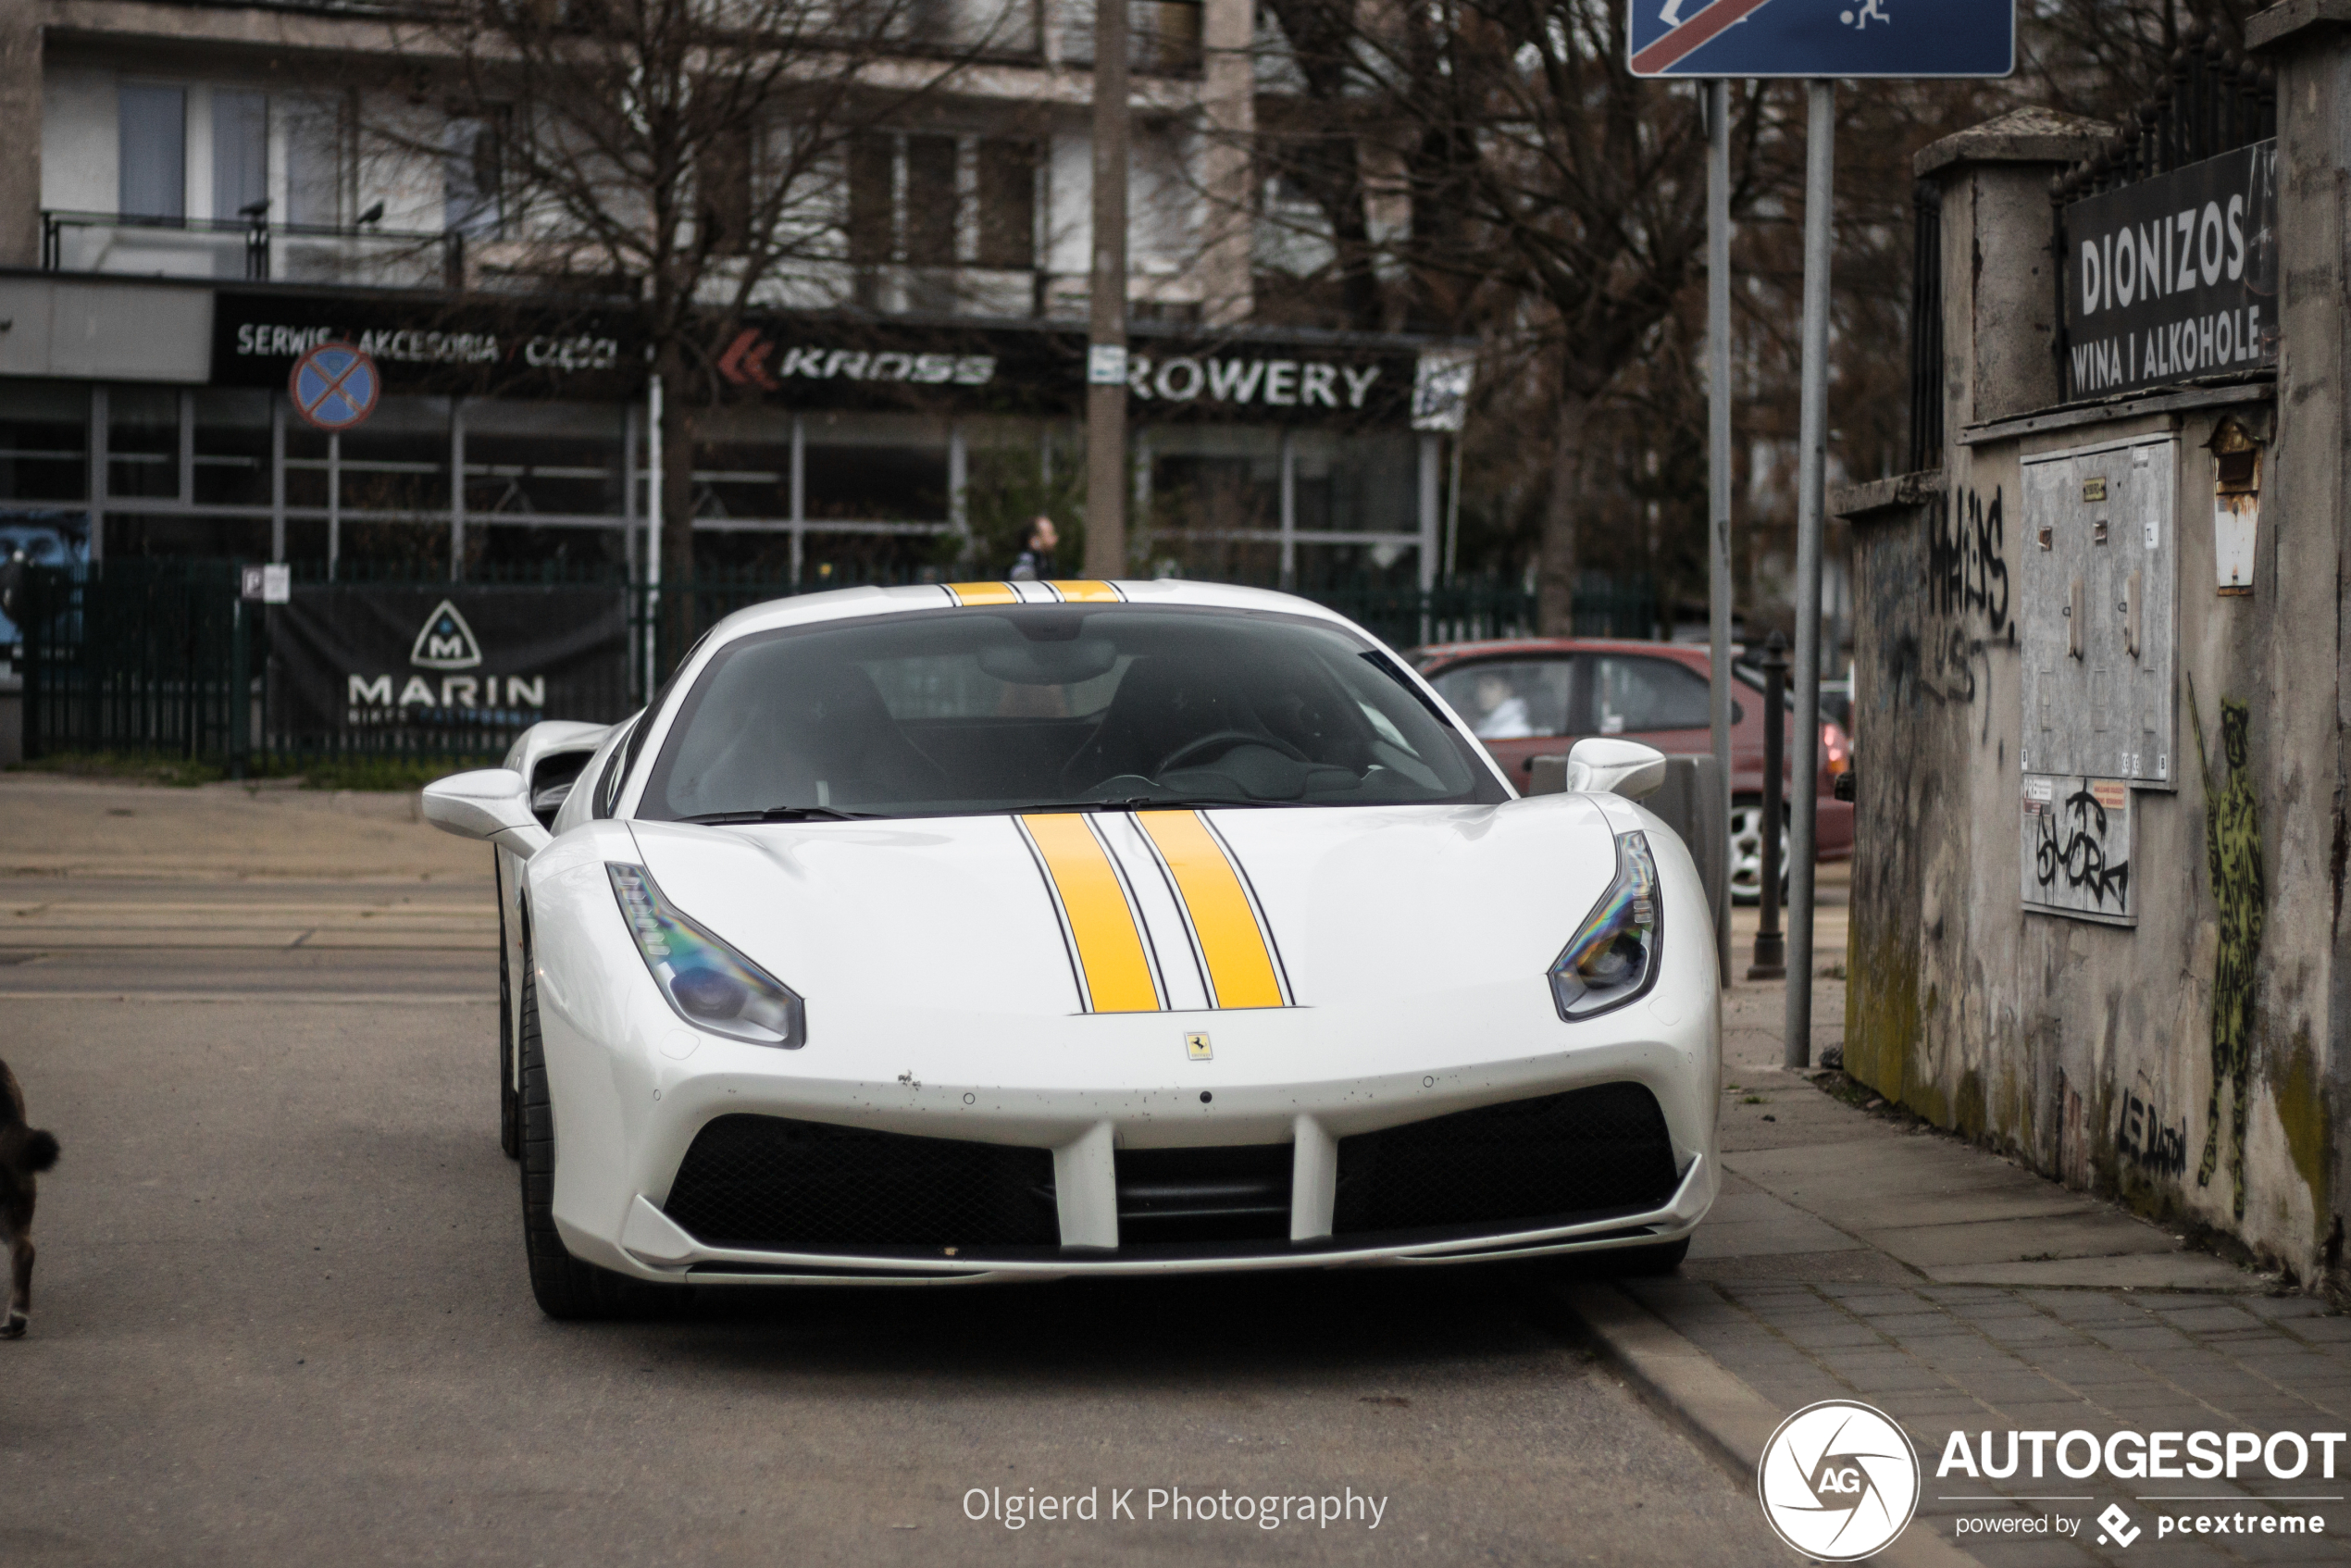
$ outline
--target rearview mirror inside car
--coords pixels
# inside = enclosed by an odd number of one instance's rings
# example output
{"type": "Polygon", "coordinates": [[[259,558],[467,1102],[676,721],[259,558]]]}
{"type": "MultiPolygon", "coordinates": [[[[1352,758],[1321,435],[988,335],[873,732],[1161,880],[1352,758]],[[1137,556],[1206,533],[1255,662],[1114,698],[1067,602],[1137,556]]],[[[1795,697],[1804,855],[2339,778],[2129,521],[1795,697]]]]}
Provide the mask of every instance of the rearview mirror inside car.
{"type": "Polygon", "coordinates": [[[1636,801],[1653,793],[1664,784],[1668,762],[1663,753],[1642,743],[1614,738],[1594,737],[1578,741],[1569,753],[1566,769],[1566,790],[1580,792],[1613,792],[1636,801]]]}
{"type": "Polygon", "coordinates": [[[523,776],[511,768],[490,768],[454,775],[427,785],[422,792],[423,817],[440,829],[463,837],[493,842],[527,859],[552,840],[532,812],[523,776]]]}

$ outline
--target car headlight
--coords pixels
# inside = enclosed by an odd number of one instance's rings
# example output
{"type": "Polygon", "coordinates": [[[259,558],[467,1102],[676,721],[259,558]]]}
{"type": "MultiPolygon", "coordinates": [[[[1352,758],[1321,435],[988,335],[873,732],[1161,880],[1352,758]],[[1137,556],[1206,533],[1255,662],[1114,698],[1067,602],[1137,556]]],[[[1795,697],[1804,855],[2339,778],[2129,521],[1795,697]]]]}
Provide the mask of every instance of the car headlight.
{"type": "Polygon", "coordinates": [[[1634,1001],[1647,992],[1658,975],[1661,921],[1661,904],[1656,863],[1644,833],[1636,830],[1616,836],[1617,873],[1608,890],[1550,969],[1549,978],[1561,1017],[1573,1022],[1592,1017],[1634,1001]]]}
{"type": "Polygon", "coordinates": [[[805,1043],[803,999],[666,902],[643,866],[607,862],[608,877],[640,952],[660,990],[678,1014],[698,1028],[744,1042],[797,1050],[805,1043]]]}

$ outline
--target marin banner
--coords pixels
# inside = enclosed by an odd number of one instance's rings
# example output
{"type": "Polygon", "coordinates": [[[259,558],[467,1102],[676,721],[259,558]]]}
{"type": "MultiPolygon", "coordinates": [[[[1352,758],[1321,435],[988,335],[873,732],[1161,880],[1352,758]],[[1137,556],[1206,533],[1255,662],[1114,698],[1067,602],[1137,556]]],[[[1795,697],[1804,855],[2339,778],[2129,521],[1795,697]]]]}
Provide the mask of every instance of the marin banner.
{"type": "Polygon", "coordinates": [[[2066,375],[2071,400],[2276,365],[2279,342],[2275,140],[2270,140],[2069,204],[2064,211],[2066,375]]]}
{"type": "Polygon", "coordinates": [[[299,585],[270,614],[269,644],[277,672],[271,726],[283,733],[367,749],[447,744],[476,750],[491,735],[510,735],[546,717],[604,722],[623,716],[628,705],[624,591],[616,587],[451,586],[299,585]]]}

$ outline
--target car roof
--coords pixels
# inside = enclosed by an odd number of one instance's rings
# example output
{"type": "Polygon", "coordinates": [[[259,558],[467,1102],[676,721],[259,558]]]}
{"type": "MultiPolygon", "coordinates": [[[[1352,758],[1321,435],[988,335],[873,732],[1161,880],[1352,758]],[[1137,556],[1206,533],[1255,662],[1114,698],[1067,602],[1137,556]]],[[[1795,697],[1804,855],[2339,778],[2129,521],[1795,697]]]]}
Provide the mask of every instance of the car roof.
{"type": "Polygon", "coordinates": [[[966,606],[990,608],[1069,603],[1180,606],[1251,610],[1307,616],[1352,627],[1346,617],[1309,600],[1270,590],[1180,579],[1139,580],[1056,579],[1051,581],[928,583],[893,587],[858,587],[797,595],[756,604],[729,615],[711,629],[713,646],[750,633],[821,621],[966,606]]]}
{"type": "Polygon", "coordinates": [[[1522,638],[1475,641],[1426,645],[1412,651],[1416,658],[1448,662],[1508,654],[1616,652],[1668,655],[1689,663],[1708,657],[1708,651],[1703,645],[1634,639],[1587,638],[1522,638]]]}

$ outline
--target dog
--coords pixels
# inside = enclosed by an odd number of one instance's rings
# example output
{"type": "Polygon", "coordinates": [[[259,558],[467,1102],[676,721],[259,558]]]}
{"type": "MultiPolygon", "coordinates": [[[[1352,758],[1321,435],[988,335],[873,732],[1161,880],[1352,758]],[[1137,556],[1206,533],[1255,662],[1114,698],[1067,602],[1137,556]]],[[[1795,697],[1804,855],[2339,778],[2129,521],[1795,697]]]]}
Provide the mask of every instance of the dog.
{"type": "Polygon", "coordinates": [[[29,1327],[31,1284],[35,1251],[31,1233],[37,1193],[36,1174],[53,1169],[60,1154],[59,1142],[50,1132],[30,1126],[22,1089],[5,1062],[0,1062],[0,1239],[7,1248],[11,1268],[7,1310],[0,1327],[0,1339],[22,1338],[29,1327]]]}

